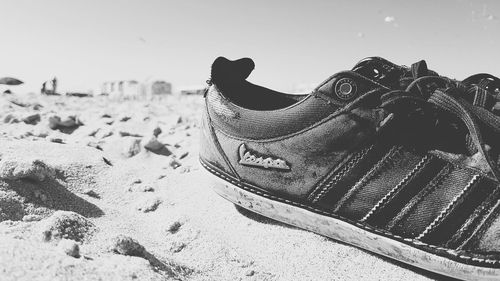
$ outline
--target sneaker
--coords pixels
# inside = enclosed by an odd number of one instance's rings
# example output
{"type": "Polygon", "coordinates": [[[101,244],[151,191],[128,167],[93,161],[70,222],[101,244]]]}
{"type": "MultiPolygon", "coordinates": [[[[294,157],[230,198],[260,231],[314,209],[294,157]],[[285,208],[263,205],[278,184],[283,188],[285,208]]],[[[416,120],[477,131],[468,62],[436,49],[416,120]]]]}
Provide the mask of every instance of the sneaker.
{"type": "Polygon", "coordinates": [[[409,67],[396,65],[382,58],[373,57],[361,61],[352,70],[340,72],[330,77],[310,93],[303,95],[290,95],[252,84],[246,80],[255,66],[251,59],[230,60],[219,58],[215,60],[205,97],[206,104],[202,119],[200,161],[214,183],[215,192],[233,203],[270,218],[308,230],[420,268],[456,278],[494,280],[500,278],[500,202],[499,171],[495,163],[499,153],[500,118],[492,113],[492,103],[486,94],[496,97],[497,81],[488,76],[474,76],[461,82],[444,77],[428,69],[425,62],[421,61],[409,67]]]}

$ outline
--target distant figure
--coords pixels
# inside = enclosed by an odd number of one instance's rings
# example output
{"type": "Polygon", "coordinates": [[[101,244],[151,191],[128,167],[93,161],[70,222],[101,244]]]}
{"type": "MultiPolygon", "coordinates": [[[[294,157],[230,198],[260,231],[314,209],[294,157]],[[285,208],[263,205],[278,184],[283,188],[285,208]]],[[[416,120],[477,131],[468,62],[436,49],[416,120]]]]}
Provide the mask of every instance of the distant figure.
{"type": "Polygon", "coordinates": [[[57,90],[57,79],[55,76],[52,81],[52,87],[53,93],[57,93],[56,88],[57,90]]]}
{"type": "Polygon", "coordinates": [[[42,85],[41,92],[41,94],[46,94],[46,83],[48,82],[44,82],[42,85]]]}

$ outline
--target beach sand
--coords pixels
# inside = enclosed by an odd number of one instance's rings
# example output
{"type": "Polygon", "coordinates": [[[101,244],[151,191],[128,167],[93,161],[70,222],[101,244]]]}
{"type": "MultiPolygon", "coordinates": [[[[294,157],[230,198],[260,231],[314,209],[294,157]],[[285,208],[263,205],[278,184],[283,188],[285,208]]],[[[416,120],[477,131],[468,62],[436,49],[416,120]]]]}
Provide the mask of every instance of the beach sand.
{"type": "Polygon", "coordinates": [[[0,280],[435,280],[443,277],[411,267],[313,233],[283,224],[237,208],[213,192],[198,162],[198,117],[204,99],[200,96],[169,96],[161,99],[116,101],[105,98],[49,97],[32,94],[23,96],[7,95],[0,97],[0,237],[0,280]]]}

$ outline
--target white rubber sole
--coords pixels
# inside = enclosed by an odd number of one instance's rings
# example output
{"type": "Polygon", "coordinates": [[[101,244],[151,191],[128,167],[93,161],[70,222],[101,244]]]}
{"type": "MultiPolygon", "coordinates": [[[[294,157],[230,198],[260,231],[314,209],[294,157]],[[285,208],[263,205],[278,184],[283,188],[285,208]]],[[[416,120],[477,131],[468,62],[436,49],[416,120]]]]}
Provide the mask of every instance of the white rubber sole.
{"type": "Polygon", "coordinates": [[[264,216],[341,241],[413,266],[444,275],[465,280],[500,280],[500,268],[489,268],[465,264],[421,250],[385,236],[370,232],[344,221],[310,211],[303,208],[268,198],[248,191],[207,171],[213,188],[219,195],[233,203],[264,216]]]}

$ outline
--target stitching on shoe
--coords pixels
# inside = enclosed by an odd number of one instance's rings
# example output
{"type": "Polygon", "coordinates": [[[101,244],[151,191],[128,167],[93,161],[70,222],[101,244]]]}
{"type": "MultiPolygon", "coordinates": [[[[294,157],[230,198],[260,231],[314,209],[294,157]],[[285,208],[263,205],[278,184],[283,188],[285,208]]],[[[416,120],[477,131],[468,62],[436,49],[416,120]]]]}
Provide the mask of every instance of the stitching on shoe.
{"type": "Polygon", "coordinates": [[[414,239],[418,240],[422,240],[425,236],[426,235],[437,227],[442,221],[449,212],[461,198],[462,198],[467,194],[468,194],[471,188],[476,185],[480,177],[478,174],[474,174],[472,178],[467,185],[463,188],[459,194],[454,197],[452,201],[448,204],[446,208],[442,210],[438,216],[436,217],[432,223],[428,225],[425,230],[414,239]]]}
{"type": "Polygon", "coordinates": [[[370,145],[369,147],[365,148],[356,154],[347,161],[340,169],[341,170],[335,169],[331,175],[335,175],[329,181],[328,178],[332,177],[329,175],[326,179],[328,180],[326,184],[321,188],[322,183],[309,195],[308,199],[313,203],[318,202],[325,194],[329,192],[332,187],[340,180],[353,168],[371,151],[372,151],[375,145],[370,145]],[[314,194],[320,189],[322,189],[317,193],[314,197],[314,194]]]}
{"type": "Polygon", "coordinates": [[[355,192],[359,190],[359,189],[367,184],[373,177],[379,173],[388,165],[393,162],[393,157],[400,154],[402,147],[400,146],[393,146],[373,167],[356,182],[336,204],[336,206],[332,212],[337,212],[351,199],[355,192]]]}
{"type": "Polygon", "coordinates": [[[477,225],[475,228],[476,230],[471,234],[469,238],[463,238],[463,234],[473,225],[475,220],[479,218],[484,212],[489,213],[493,210],[495,205],[499,201],[494,199],[500,194],[500,190],[497,186],[483,201],[465,222],[464,222],[459,230],[457,230],[456,234],[451,237],[450,242],[453,241],[454,244],[458,244],[457,248],[460,249],[464,247],[472,237],[474,237],[478,231],[480,227],[481,223],[479,223],[479,228],[477,225]]]}
{"type": "Polygon", "coordinates": [[[381,199],[377,203],[361,220],[363,222],[367,221],[373,214],[386,205],[393,195],[402,188],[416,175],[429,163],[431,162],[433,158],[432,155],[425,155],[421,160],[414,168],[410,173],[409,173],[392,189],[381,199]]]}
{"type": "Polygon", "coordinates": [[[370,231],[377,234],[381,234],[385,236],[390,237],[410,243],[417,246],[422,246],[445,252],[454,257],[465,261],[470,260],[477,262],[478,264],[485,263],[493,265],[500,265],[500,260],[492,260],[490,259],[473,257],[469,255],[460,253],[458,251],[433,245],[417,240],[410,238],[404,238],[401,236],[394,234],[382,229],[374,228],[366,224],[341,217],[335,214],[323,211],[313,207],[265,193],[255,189],[240,182],[237,182],[213,169],[200,158],[201,165],[209,171],[218,176],[243,189],[258,195],[280,202],[284,202],[294,206],[309,210],[319,214],[325,215],[335,219],[338,219],[356,226],[370,231]]]}
{"type": "Polygon", "coordinates": [[[433,178],[429,184],[417,193],[413,199],[408,202],[404,208],[400,211],[398,215],[391,220],[387,225],[387,229],[392,229],[404,219],[408,216],[409,212],[429,194],[433,191],[440,185],[441,185],[443,180],[449,175],[453,167],[454,166],[448,163],[443,167],[437,175],[433,178]]]}

